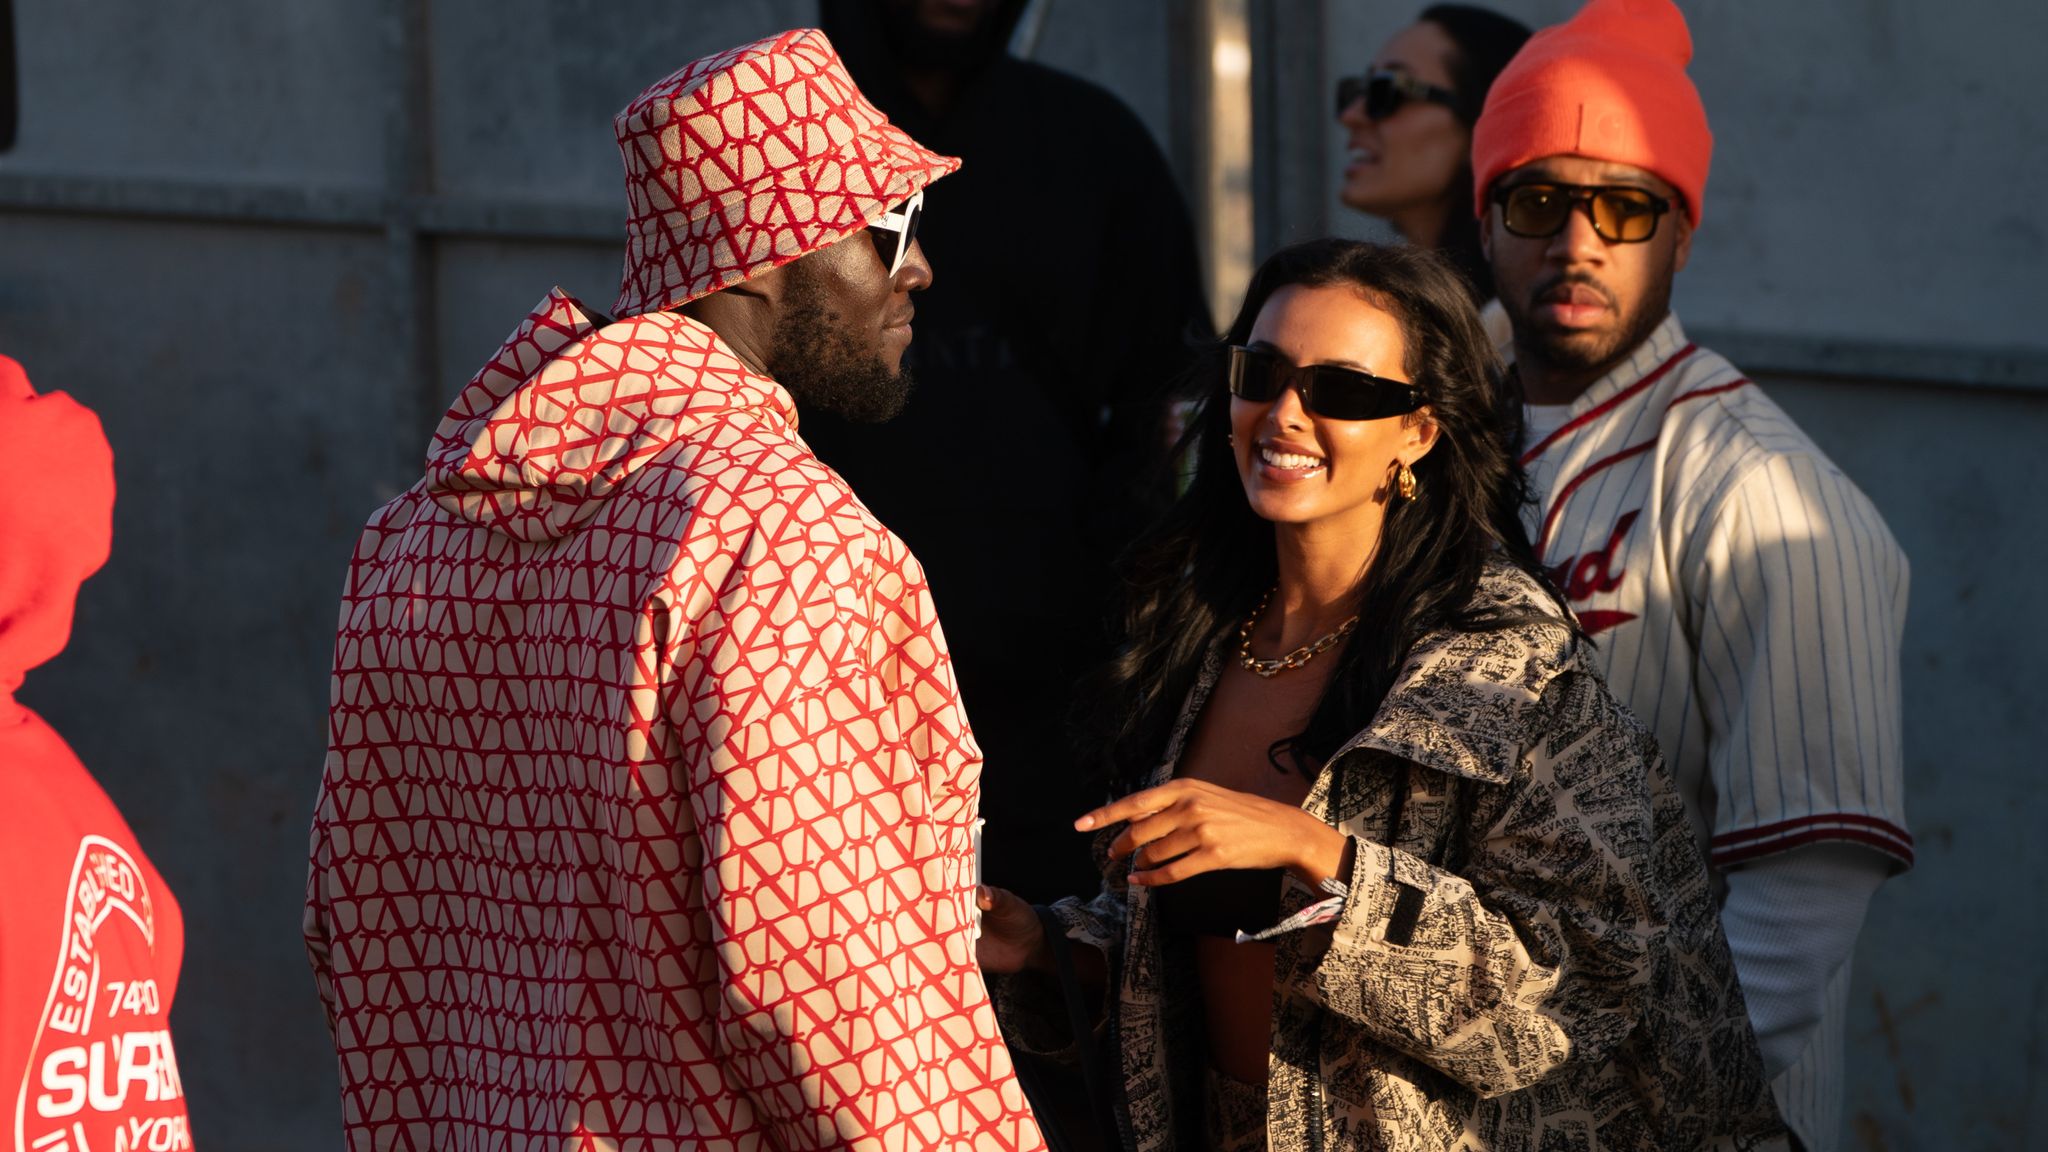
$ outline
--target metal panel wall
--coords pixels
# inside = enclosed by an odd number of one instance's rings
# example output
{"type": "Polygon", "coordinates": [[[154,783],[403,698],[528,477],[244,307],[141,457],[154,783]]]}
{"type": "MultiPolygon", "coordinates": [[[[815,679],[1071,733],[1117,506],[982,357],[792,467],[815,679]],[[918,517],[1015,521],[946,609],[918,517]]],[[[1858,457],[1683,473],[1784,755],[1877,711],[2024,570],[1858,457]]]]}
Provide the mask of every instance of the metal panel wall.
{"type": "MultiPolygon", "coordinates": [[[[328,669],[339,579],[364,516],[415,478],[426,439],[448,399],[552,284],[607,308],[618,285],[624,211],[611,115],[642,87],[697,56],[817,18],[812,0],[606,0],[313,0],[164,6],[136,0],[17,6],[23,113],[19,146],[0,158],[0,351],[21,360],[40,389],[69,391],[101,412],[116,452],[119,495],[112,562],[84,587],[71,649],[31,676],[22,697],[62,731],[120,804],[186,912],[189,944],[174,1024],[197,1140],[216,1152],[335,1147],[339,1133],[333,1057],[299,941],[308,820],[324,744],[328,669]]],[[[1049,6],[1036,56],[1088,76],[1124,97],[1164,137],[1169,111],[1168,11],[1146,0],[1049,6]]]]}
{"type": "Polygon", "coordinates": [[[393,377],[378,294],[387,264],[376,234],[89,218],[0,215],[0,349],[22,362],[39,388],[68,390],[100,413],[115,451],[118,491],[112,559],[82,590],[72,645],[58,660],[31,673],[21,698],[59,729],[120,805],[187,915],[187,951],[173,1023],[198,1140],[222,1148],[332,1147],[336,1127],[332,1057],[298,937],[309,807],[324,745],[326,678],[340,574],[366,510],[396,491],[415,419],[408,388],[393,377]]]}
{"type": "Polygon", "coordinates": [[[243,182],[290,182],[373,189],[384,184],[387,74],[383,61],[387,31],[377,6],[322,0],[282,5],[259,0],[224,0],[202,5],[149,4],[123,0],[68,0],[61,4],[14,4],[21,96],[21,133],[5,169],[121,178],[231,178],[243,182]]]}
{"type": "Polygon", "coordinates": [[[2041,1056],[2048,1039],[2048,937],[2040,922],[2048,903],[2048,792],[2041,785],[2043,722],[2030,668],[2048,639],[2034,585],[2048,560],[2038,493],[2048,489],[2048,398],[2036,392],[1959,391],[1944,385],[1778,377],[1759,381],[1877,503],[1912,561],[1912,586],[1902,670],[1909,820],[1916,838],[1916,869],[1886,885],[1874,900],[1856,961],[1842,1147],[1870,1151],[2038,1148],[2048,1144],[2048,1078],[2041,1056]]]}

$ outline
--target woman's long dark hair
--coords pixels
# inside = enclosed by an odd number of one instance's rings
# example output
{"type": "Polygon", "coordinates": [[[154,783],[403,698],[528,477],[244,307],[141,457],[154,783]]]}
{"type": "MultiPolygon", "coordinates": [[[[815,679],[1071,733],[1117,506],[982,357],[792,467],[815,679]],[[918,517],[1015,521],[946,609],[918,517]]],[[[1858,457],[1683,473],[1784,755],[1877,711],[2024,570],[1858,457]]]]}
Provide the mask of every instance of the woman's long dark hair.
{"type": "MultiPolygon", "coordinates": [[[[1247,343],[1258,314],[1276,291],[1285,286],[1347,287],[1400,322],[1406,345],[1405,371],[1423,393],[1440,431],[1433,449],[1412,467],[1420,487],[1413,501],[1389,499],[1378,549],[1357,590],[1358,629],[1341,650],[1337,666],[1305,730],[1288,742],[1293,758],[1308,774],[1371,719],[1417,639],[1439,629],[1485,630],[1525,622],[1530,616],[1470,608],[1482,571],[1496,556],[1544,581],[1520,518],[1529,490],[1512,448],[1520,433],[1519,397],[1509,395],[1465,287],[1441,257],[1425,249],[1326,239],[1296,245],[1272,255],[1256,272],[1223,343],[1198,371],[1201,392],[1196,413],[1175,454],[1194,463],[1190,486],[1158,525],[1134,543],[1120,561],[1126,595],[1121,647],[1082,702],[1083,745],[1107,759],[1108,784],[1121,794],[1137,785],[1162,756],[1169,730],[1213,643],[1238,627],[1277,580],[1275,527],[1251,511],[1229,446],[1230,400],[1224,385],[1222,346],[1247,343]]],[[[1571,619],[1558,599],[1556,616],[1571,619]]]]}
{"type": "MultiPolygon", "coordinates": [[[[1425,9],[1417,19],[1438,25],[1456,46],[1447,62],[1457,100],[1452,110],[1468,133],[1475,127],[1491,85],[1531,35],[1531,30],[1520,22],[1486,8],[1461,4],[1436,4],[1425,9]]],[[[1468,157],[1450,188],[1451,213],[1436,246],[1472,284],[1475,300],[1482,304],[1494,295],[1493,276],[1480,244],[1478,218],[1470,211],[1474,201],[1474,173],[1468,157]]]]}

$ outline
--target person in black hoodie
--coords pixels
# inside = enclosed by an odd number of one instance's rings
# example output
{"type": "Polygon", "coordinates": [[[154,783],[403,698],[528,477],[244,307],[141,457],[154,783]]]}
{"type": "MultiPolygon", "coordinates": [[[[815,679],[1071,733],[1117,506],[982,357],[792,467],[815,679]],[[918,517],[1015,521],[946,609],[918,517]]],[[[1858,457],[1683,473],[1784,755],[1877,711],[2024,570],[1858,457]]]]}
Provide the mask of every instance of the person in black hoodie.
{"type": "Polygon", "coordinates": [[[940,275],[920,297],[908,365],[918,382],[903,413],[889,424],[859,425],[806,412],[802,430],[807,440],[918,553],[943,612],[963,696],[985,758],[986,876],[1030,899],[1049,900],[1092,883],[1096,872],[1070,822],[1103,798],[1094,758],[1067,743],[1072,686],[1106,655],[1112,557],[1172,495],[1163,469],[1168,389],[1213,330],[1202,297],[1193,224],[1165,159],[1142,122],[1105,89],[1006,52],[1024,0],[822,0],[821,22],[863,91],[899,126],[927,145],[964,159],[961,171],[935,190],[918,238],[940,275]]]}

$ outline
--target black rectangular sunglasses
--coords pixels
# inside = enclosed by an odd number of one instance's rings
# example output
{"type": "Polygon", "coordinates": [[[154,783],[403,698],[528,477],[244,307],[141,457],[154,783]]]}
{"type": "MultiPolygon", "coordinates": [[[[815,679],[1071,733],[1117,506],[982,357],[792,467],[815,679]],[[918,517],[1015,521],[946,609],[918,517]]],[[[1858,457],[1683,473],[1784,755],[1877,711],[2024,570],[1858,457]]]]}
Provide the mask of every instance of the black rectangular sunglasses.
{"type": "Polygon", "coordinates": [[[1290,386],[1299,391],[1304,409],[1313,414],[1331,419],[1354,420],[1379,419],[1412,413],[1426,404],[1420,390],[1408,383],[1384,378],[1363,371],[1331,365],[1296,366],[1272,351],[1233,345],[1228,348],[1228,388],[1232,395],[1258,404],[1274,400],[1290,386]]]}
{"type": "Polygon", "coordinates": [[[1421,81],[1405,73],[1388,71],[1377,71],[1366,75],[1339,78],[1336,88],[1336,114],[1341,118],[1345,110],[1362,98],[1365,102],[1363,111],[1366,118],[1376,123],[1388,119],[1408,100],[1438,103],[1455,110],[1459,106],[1456,94],[1447,89],[1421,81]]]}

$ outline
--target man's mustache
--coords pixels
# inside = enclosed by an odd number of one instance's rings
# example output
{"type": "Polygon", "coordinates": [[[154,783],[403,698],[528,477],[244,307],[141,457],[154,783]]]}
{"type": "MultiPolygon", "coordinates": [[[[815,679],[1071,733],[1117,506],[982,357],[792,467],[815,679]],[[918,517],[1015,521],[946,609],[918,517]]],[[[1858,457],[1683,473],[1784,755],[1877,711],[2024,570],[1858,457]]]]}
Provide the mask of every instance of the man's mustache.
{"type": "Polygon", "coordinates": [[[1568,296],[1568,288],[1583,287],[1597,294],[1609,308],[1619,311],[1618,300],[1610,289],[1589,273],[1582,271],[1571,271],[1557,274],[1541,282],[1531,291],[1529,299],[1531,306],[1549,301],[1554,297],[1562,299],[1568,296]]]}

